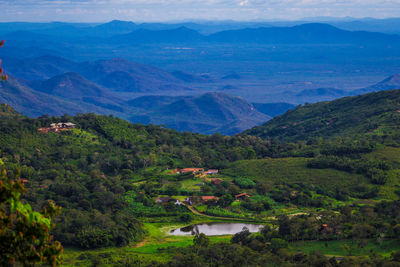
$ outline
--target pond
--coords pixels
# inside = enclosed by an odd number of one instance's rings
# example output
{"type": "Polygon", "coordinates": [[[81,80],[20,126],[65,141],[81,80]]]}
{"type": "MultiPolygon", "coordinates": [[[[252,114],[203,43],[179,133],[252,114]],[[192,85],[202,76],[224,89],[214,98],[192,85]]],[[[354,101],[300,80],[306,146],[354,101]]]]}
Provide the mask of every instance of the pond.
{"type": "Polygon", "coordinates": [[[177,229],[171,231],[170,234],[175,235],[194,235],[202,233],[206,235],[232,235],[242,231],[244,227],[248,228],[250,232],[257,232],[261,230],[264,226],[260,225],[244,223],[210,223],[206,224],[200,224],[192,225],[177,229]]]}

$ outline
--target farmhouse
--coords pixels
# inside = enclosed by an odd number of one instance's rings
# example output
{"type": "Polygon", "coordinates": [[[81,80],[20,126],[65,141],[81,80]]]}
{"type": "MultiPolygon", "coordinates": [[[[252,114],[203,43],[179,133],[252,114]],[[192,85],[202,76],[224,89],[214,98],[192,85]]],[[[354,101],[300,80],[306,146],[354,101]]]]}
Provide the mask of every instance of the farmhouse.
{"type": "Polygon", "coordinates": [[[38,131],[44,133],[53,132],[68,131],[68,130],[76,128],[76,124],[69,122],[63,122],[59,123],[54,123],[50,124],[50,127],[43,127],[38,129],[38,131]]]}
{"type": "Polygon", "coordinates": [[[190,197],[186,197],[184,200],[184,202],[192,206],[194,203],[192,198],[190,197]]]}
{"type": "Polygon", "coordinates": [[[173,198],[169,197],[160,197],[157,199],[157,203],[167,203],[173,198]]]}
{"type": "Polygon", "coordinates": [[[213,196],[201,196],[202,203],[203,202],[214,201],[218,201],[219,199],[219,197],[213,196]]]}
{"type": "Polygon", "coordinates": [[[184,168],[182,169],[178,169],[178,173],[186,173],[191,172],[193,173],[202,172],[205,170],[202,168],[184,168]]]}
{"type": "Polygon", "coordinates": [[[242,193],[242,194],[235,195],[235,198],[238,200],[243,200],[248,198],[251,197],[251,196],[246,193],[242,193]]]}
{"type": "Polygon", "coordinates": [[[327,225],[329,224],[323,224],[319,227],[318,231],[321,233],[330,233],[334,231],[335,230],[327,225]]]}
{"type": "Polygon", "coordinates": [[[156,199],[157,203],[162,204],[166,204],[173,201],[174,204],[176,205],[180,205],[183,203],[179,200],[176,200],[171,197],[160,197],[156,199]]]}
{"type": "Polygon", "coordinates": [[[194,174],[208,175],[217,174],[219,173],[219,170],[214,169],[210,169],[206,171],[205,172],[204,168],[178,168],[176,169],[171,171],[170,173],[173,174],[193,173],[194,174]]]}

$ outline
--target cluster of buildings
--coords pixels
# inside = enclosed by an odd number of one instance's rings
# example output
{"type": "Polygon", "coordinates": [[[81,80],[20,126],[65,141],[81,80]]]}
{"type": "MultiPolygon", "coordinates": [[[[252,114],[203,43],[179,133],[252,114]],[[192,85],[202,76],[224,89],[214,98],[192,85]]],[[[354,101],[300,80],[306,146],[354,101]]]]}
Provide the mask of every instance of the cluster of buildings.
{"type": "Polygon", "coordinates": [[[172,174],[178,174],[189,173],[198,174],[207,175],[218,174],[219,170],[215,169],[210,169],[206,171],[205,172],[204,168],[180,168],[173,170],[172,174]]]}
{"type": "Polygon", "coordinates": [[[68,130],[76,128],[76,124],[75,124],[71,122],[61,122],[59,123],[54,123],[50,124],[50,127],[43,127],[38,129],[38,131],[43,133],[54,132],[68,131],[68,130]]]}
{"type": "MultiPolygon", "coordinates": [[[[159,197],[156,199],[157,203],[161,204],[165,203],[174,202],[175,205],[179,205],[184,204],[180,201],[168,196],[169,197],[159,197]]],[[[216,196],[199,196],[197,200],[197,202],[199,201],[202,203],[206,203],[210,201],[218,201],[220,198],[216,196]]],[[[246,193],[240,193],[242,194],[235,195],[235,199],[241,201],[239,200],[244,200],[251,197],[251,196],[246,193]]],[[[187,205],[193,206],[196,202],[194,197],[187,197],[184,199],[184,203],[189,204],[187,205]]]]}

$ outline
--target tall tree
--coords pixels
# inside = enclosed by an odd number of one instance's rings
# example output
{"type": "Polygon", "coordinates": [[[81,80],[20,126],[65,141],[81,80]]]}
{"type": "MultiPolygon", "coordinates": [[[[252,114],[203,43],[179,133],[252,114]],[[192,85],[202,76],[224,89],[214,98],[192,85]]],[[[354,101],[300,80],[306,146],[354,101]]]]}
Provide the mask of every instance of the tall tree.
{"type": "Polygon", "coordinates": [[[51,223],[51,219],[60,212],[60,208],[56,206],[54,202],[48,201],[44,204],[41,213],[33,211],[30,205],[22,202],[20,198],[25,192],[24,181],[20,179],[19,174],[12,178],[8,177],[3,163],[0,158],[0,266],[9,266],[16,263],[26,266],[31,266],[36,263],[47,264],[53,266],[60,265],[63,248],[60,242],[54,241],[50,231],[55,225],[51,223]]]}

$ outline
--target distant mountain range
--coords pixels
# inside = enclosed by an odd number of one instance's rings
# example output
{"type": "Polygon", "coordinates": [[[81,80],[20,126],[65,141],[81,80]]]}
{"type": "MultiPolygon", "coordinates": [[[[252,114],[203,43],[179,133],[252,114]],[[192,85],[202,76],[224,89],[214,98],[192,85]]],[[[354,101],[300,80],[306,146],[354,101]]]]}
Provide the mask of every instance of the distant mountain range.
{"type": "Polygon", "coordinates": [[[186,85],[195,82],[202,83],[207,82],[212,78],[202,75],[198,76],[183,72],[175,72],[171,73],[157,68],[121,59],[102,60],[80,63],[53,56],[42,57],[19,60],[9,58],[5,59],[10,79],[0,85],[0,102],[12,105],[19,111],[29,116],[72,114],[87,112],[94,112],[102,114],[112,114],[136,122],[148,124],[163,124],[180,131],[190,131],[202,133],[210,133],[219,132],[225,134],[235,134],[266,121],[272,117],[256,110],[253,105],[242,98],[222,93],[202,93],[186,85]],[[163,95],[169,92],[180,92],[188,92],[197,96],[171,96],[163,95]],[[156,95],[137,97],[138,93],[148,93],[156,95]]]}
{"type": "Polygon", "coordinates": [[[400,44],[400,36],[381,33],[362,31],[353,31],[343,30],[328,24],[320,23],[309,23],[288,27],[267,27],[249,28],[230,30],[218,32],[210,35],[203,35],[196,31],[184,26],[175,29],[159,30],[154,30],[140,29],[124,35],[116,35],[110,38],[109,42],[120,43],[129,43],[133,44],[138,43],[197,43],[201,42],[224,43],[246,43],[269,44],[350,44],[373,45],[391,45],[400,44]]]}
{"type": "Polygon", "coordinates": [[[351,96],[363,94],[373,92],[383,91],[387,90],[400,89],[400,74],[395,74],[373,85],[363,88],[348,91],[340,89],[332,88],[320,88],[303,90],[297,93],[293,92],[286,92],[287,95],[291,95],[296,98],[300,101],[305,102],[311,102],[328,101],[332,100],[346,96],[351,96]]]}
{"type": "MultiPolygon", "coordinates": [[[[121,59],[102,60],[87,62],[76,62],[53,56],[42,56],[42,57],[19,60],[10,58],[4,60],[7,65],[7,71],[10,75],[10,80],[0,85],[0,102],[12,105],[19,111],[29,116],[39,116],[43,114],[60,115],[65,113],[74,114],[81,112],[94,112],[102,114],[112,114],[135,122],[147,124],[162,124],[180,131],[189,131],[203,133],[210,133],[219,132],[225,134],[235,134],[264,122],[289,110],[295,106],[287,103],[257,103],[251,104],[242,98],[223,93],[202,93],[190,85],[210,82],[214,78],[204,75],[196,75],[180,71],[168,72],[158,68],[121,59]],[[180,92],[187,96],[173,96],[166,92],[180,92]],[[139,93],[145,96],[138,97],[139,93]]],[[[322,88],[302,91],[296,94],[296,98],[307,99],[309,103],[314,99],[324,99],[329,100],[349,95],[400,88],[400,75],[394,75],[374,85],[353,91],[347,91],[331,88],[322,88]]],[[[222,79],[237,80],[241,77],[236,73],[231,73],[222,79]]]]}
{"type": "Polygon", "coordinates": [[[168,72],[158,68],[122,59],[99,60],[97,61],[77,63],[60,57],[52,56],[43,56],[36,58],[29,58],[20,60],[9,58],[4,58],[4,64],[6,64],[8,73],[16,77],[26,80],[39,80],[48,79],[56,75],[60,75],[69,72],[75,72],[80,74],[87,79],[104,87],[109,88],[115,91],[142,92],[164,91],[168,87],[177,91],[188,90],[192,89],[183,86],[181,81],[168,72]]]}
{"type": "Polygon", "coordinates": [[[275,44],[305,44],[309,43],[322,44],[363,44],[367,45],[378,44],[396,44],[400,43],[400,36],[396,35],[391,35],[380,33],[360,31],[348,31],[337,28],[328,24],[316,23],[310,23],[291,27],[270,27],[250,28],[238,30],[234,30],[219,32],[211,35],[206,38],[209,41],[227,43],[252,43],[275,44]]]}
{"type": "Polygon", "coordinates": [[[220,31],[208,35],[202,34],[195,29],[190,28],[190,25],[181,24],[169,25],[162,27],[153,27],[139,26],[131,22],[113,21],[108,23],[92,27],[78,27],[64,24],[46,28],[40,29],[33,27],[10,27],[16,31],[7,30],[4,24],[0,24],[0,31],[5,32],[2,38],[9,40],[11,44],[16,43],[30,45],[44,43],[42,46],[47,46],[53,43],[58,42],[72,41],[89,43],[91,44],[100,42],[112,45],[129,44],[154,44],[167,43],[171,44],[194,43],[246,43],[269,44],[346,44],[375,45],[398,45],[400,42],[400,35],[363,31],[352,31],[341,29],[326,23],[305,23],[300,25],[288,26],[268,26],[268,24],[254,24],[250,27],[246,23],[240,30],[233,26],[233,29],[220,31]]]}
{"type": "Polygon", "coordinates": [[[114,20],[106,23],[69,23],[63,22],[41,23],[17,22],[6,22],[0,23],[0,33],[25,30],[26,31],[33,31],[42,33],[59,34],[65,34],[67,33],[77,35],[78,33],[93,36],[107,36],[128,33],[138,29],[159,30],[175,29],[183,26],[200,32],[206,34],[229,30],[248,28],[294,26],[309,23],[327,23],[342,29],[357,31],[369,31],[391,33],[399,33],[400,18],[375,19],[373,18],[349,18],[312,17],[294,21],[273,21],[257,22],[235,21],[199,21],[171,23],[136,23],[129,21],[114,20]]]}

